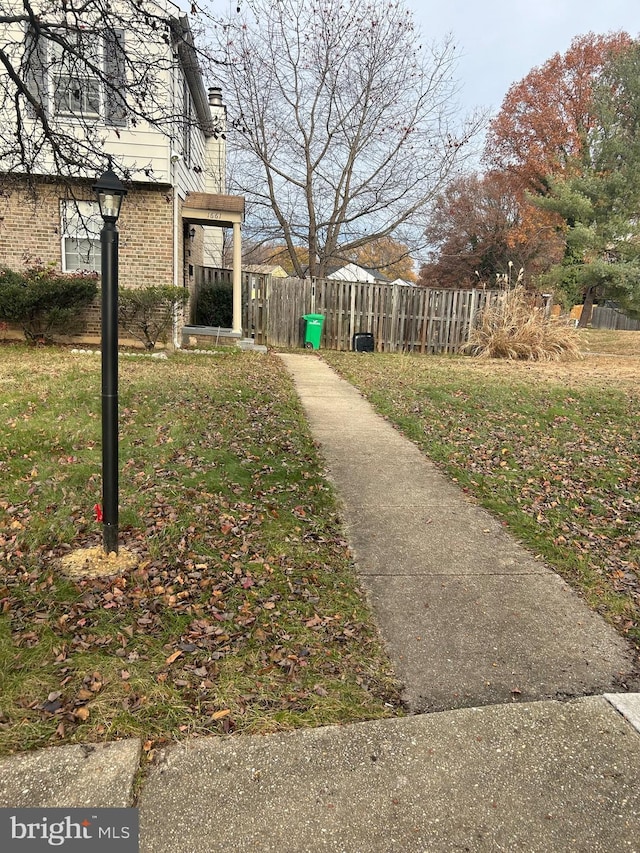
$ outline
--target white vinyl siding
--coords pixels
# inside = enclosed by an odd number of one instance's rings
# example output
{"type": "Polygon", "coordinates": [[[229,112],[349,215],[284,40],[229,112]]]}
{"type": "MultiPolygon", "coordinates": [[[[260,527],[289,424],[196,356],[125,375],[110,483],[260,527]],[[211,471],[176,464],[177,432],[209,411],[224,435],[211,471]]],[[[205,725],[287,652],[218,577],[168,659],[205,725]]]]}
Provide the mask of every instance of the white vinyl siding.
{"type": "Polygon", "coordinates": [[[186,80],[183,80],[182,103],[183,107],[182,112],[182,147],[184,160],[187,166],[191,166],[192,156],[192,127],[194,120],[194,113],[191,95],[186,80]]]}
{"type": "MultiPolygon", "coordinates": [[[[176,120],[156,128],[143,119],[135,123],[127,120],[126,111],[120,98],[110,96],[100,81],[100,116],[77,119],[73,112],[81,107],[93,111],[98,105],[98,93],[90,82],[82,94],[82,86],[76,87],[76,94],[63,97],[62,88],[58,88],[57,105],[66,112],[57,116],[64,125],[61,132],[82,137],[86,126],[90,126],[104,138],[104,148],[118,165],[118,174],[126,174],[136,183],[175,185],[182,199],[187,192],[224,191],[222,180],[206,188],[205,136],[197,122],[193,102],[191,98],[189,166],[184,155],[176,166],[171,165],[171,156],[176,153],[183,154],[183,90],[184,74],[178,63],[171,65],[171,47],[162,41],[141,47],[137,44],[135,30],[113,30],[113,37],[124,51],[129,45],[133,53],[146,49],[150,57],[157,59],[157,93],[159,101],[176,120]]],[[[51,43],[43,38],[32,55],[32,67],[26,76],[27,84],[42,105],[49,121],[55,128],[56,112],[56,91],[51,70],[51,43]]],[[[126,69],[121,56],[106,46],[110,37],[106,30],[101,39],[106,73],[112,80],[126,77],[126,69]]],[[[30,42],[30,36],[19,23],[0,28],[14,46],[16,64],[21,61],[21,53],[30,42]]],[[[223,168],[214,168],[217,163],[225,163],[225,140],[208,140],[216,178],[223,168]]],[[[44,150],[35,170],[40,175],[55,174],[52,158],[44,150]]],[[[14,115],[9,112],[0,118],[9,127],[14,115]]],[[[82,176],[95,181],[97,168],[82,176]]],[[[78,73],[77,78],[88,79],[78,73]]]]}

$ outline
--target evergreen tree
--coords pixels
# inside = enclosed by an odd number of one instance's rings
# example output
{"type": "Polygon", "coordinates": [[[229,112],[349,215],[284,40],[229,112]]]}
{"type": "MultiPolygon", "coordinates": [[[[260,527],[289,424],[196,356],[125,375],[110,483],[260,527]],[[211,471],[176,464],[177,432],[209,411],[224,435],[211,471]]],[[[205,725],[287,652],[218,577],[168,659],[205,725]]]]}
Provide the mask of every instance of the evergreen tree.
{"type": "Polygon", "coordinates": [[[548,178],[548,194],[534,199],[537,206],[560,215],[564,221],[566,248],[563,260],[548,273],[547,280],[571,299],[585,300],[580,325],[587,325],[594,300],[599,297],[617,301],[626,312],[640,316],[640,138],[640,43],[636,42],[612,58],[605,67],[594,93],[594,114],[596,118],[587,136],[581,157],[573,159],[562,177],[548,178]]]}

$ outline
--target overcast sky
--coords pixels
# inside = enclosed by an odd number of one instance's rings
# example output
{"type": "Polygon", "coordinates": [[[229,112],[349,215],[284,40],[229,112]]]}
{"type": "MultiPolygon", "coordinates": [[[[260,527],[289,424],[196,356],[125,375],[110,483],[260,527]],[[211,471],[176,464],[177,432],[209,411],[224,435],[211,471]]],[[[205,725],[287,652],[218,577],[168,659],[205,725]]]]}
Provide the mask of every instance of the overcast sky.
{"type": "Polygon", "coordinates": [[[460,102],[467,112],[476,107],[485,107],[496,113],[511,84],[520,81],[532,68],[543,64],[556,53],[564,53],[575,36],[591,32],[602,34],[623,29],[634,38],[640,36],[640,0],[481,0],[405,0],[413,11],[424,36],[429,40],[440,40],[450,32],[460,52],[458,75],[461,87],[460,102]]]}

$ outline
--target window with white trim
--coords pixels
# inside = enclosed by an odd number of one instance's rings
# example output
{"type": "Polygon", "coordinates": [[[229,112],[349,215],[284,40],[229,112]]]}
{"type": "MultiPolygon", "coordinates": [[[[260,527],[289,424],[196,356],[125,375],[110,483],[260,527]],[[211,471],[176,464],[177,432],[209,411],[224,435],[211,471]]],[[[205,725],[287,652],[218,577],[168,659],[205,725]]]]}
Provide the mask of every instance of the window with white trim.
{"type": "Polygon", "coordinates": [[[36,39],[32,31],[27,30],[25,51],[28,57],[28,86],[47,114],[56,114],[63,117],[96,119],[103,118],[108,125],[127,126],[125,34],[123,30],[106,28],[99,32],[84,30],[68,30],[63,45],[52,40],[36,39]]]}
{"type": "MultiPolygon", "coordinates": [[[[101,88],[98,72],[69,51],[63,49],[61,45],[51,42],[51,69],[53,80],[55,112],[60,115],[98,117],[101,113],[101,88]]],[[[68,33],[68,41],[76,45],[80,56],[86,55],[101,71],[103,62],[102,49],[102,39],[96,38],[89,49],[88,44],[88,34],[79,31],[68,33]]]]}
{"type": "Polygon", "coordinates": [[[99,209],[98,203],[93,201],[60,200],[60,208],[62,243],[62,266],[64,272],[85,271],[101,272],[101,253],[100,234],[103,224],[99,209]]]}

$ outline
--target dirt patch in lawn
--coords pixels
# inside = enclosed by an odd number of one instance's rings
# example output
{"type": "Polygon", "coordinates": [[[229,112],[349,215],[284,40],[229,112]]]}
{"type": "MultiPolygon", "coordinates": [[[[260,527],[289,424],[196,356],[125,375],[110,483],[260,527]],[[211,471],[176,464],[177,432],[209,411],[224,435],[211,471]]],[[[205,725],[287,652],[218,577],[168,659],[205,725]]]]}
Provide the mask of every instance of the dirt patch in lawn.
{"type": "Polygon", "coordinates": [[[107,554],[101,546],[74,550],[59,561],[62,574],[72,579],[116,576],[132,570],[138,565],[138,557],[125,549],[119,549],[118,553],[112,552],[107,554]]]}
{"type": "Polygon", "coordinates": [[[463,359],[464,369],[477,371],[485,375],[510,377],[528,382],[551,382],[555,384],[565,383],[570,385],[618,387],[636,398],[640,393],[638,381],[640,377],[640,331],[620,331],[588,329],[580,332],[583,358],[578,360],[541,362],[515,361],[500,359],[463,359]]]}

